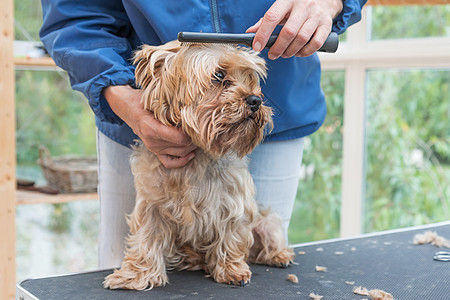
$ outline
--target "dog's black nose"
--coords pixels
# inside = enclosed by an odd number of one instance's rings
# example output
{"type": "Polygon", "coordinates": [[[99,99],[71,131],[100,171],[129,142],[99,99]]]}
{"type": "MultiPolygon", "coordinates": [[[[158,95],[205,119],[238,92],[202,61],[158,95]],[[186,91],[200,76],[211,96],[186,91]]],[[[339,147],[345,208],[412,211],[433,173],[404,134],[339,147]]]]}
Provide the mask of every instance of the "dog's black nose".
{"type": "Polygon", "coordinates": [[[262,101],[261,97],[255,95],[251,95],[247,97],[246,100],[247,105],[249,106],[252,112],[256,112],[259,108],[262,103],[262,101]]]}

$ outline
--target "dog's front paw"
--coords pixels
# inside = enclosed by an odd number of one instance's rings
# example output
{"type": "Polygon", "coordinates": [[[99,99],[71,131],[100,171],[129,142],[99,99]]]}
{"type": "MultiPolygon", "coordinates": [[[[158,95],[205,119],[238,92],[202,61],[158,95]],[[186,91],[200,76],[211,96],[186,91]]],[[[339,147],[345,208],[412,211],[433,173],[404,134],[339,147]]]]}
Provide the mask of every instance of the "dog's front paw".
{"type": "Polygon", "coordinates": [[[240,263],[228,263],[222,268],[218,267],[214,270],[212,275],[215,281],[232,285],[237,285],[242,287],[250,283],[251,276],[252,274],[249,267],[247,263],[242,262],[240,263]]]}
{"type": "Polygon", "coordinates": [[[277,253],[272,253],[272,255],[268,261],[265,263],[268,265],[285,268],[292,264],[294,257],[294,253],[292,249],[288,248],[285,248],[281,250],[276,252],[277,253]]]}
{"type": "Polygon", "coordinates": [[[104,288],[115,289],[143,290],[165,285],[168,281],[167,274],[157,275],[153,275],[148,272],[142,271],[138,272],[134,272],[121,270],[115,270],[114,272],[106,277],[103,283],[104,288]]]}

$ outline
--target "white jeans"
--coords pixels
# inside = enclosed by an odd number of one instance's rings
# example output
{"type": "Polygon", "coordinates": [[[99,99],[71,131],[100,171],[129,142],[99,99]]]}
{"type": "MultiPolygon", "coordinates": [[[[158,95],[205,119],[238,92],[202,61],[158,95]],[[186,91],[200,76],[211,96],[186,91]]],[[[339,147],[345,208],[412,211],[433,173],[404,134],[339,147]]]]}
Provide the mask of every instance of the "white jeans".
{"type": "MultiPolygon", "coordinates": [[[[131,213],[134,207],[135,199],[135,193],[133,179],[130,168],[129,160],[132,150],[112,140],[97,130],[97,147],[99,170],[99,178],[98,191],[100,199],[99,261],[99,269],[119,267],[123,258],[125,246],[125,239],[128,234],[128,227],[125,216],[131,213]]],[[[259,205],[270,208],[282,217],[286,235],[296,195],[303,150],[303,138],[293,140],[261,143],[251,154],[249,168],[256,186],[256,199],[259,205]]]]}

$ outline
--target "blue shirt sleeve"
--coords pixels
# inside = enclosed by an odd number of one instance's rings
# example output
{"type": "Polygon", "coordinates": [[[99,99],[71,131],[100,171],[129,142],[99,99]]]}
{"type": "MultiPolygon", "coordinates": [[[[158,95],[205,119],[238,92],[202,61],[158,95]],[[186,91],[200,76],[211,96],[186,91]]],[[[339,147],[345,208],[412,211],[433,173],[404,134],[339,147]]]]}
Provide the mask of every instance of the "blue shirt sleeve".
{"type": "Polygon", "coordinates": [[[102,94],[103,89],[111,85],[125,85],[134,83],[134,68],[129,64],[132,53],[129,37],[132,33],[131,25],[120,1],[96,0],[42,0],[43,18],[43,25],[40,32],[41,40],[57,65],[68,72],[73,89],[80,91],[88,98],[90,106],[100,121],[119,124],[124,123],[111,109],[102,94]]]}
{"type": "Polygon", "coordinates": [[[332,31],[340,34],[344,33],[347,28],[353,24],[361,20],[361,10],[363,6],[368,0],[343,0],[343,9],[341,13],[333,20],[333,24],[332,31]]]}

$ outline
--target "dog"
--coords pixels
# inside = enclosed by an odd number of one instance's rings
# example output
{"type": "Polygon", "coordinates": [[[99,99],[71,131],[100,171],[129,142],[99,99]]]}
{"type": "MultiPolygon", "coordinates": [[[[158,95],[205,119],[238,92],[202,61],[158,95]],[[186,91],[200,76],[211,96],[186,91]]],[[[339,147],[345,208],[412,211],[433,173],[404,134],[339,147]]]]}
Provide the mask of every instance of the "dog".
{"type": "Polygon", "coordinates": [[[176,41],[159,46],[143,45],[134,56],[136,82],[143,91],[144,108],[154,113],[155,117],[165,125],[181,128],[197,147],[195,158],[182,168],[168,169],[142,144],[135,147],[130,162],[136,187],[136,203],[133,211],[127,220],[130,228],[125,255],[121,267],[105,278],[104,288],[143,290],[165,285],[168,281],[167,270],[203,270],[217,282],[243,286],[250,282],[251,272],[248,263],[285,267],[292,263],[294,253],[286,245],[281,219],[275,213],[259,209],[254,199],[255,187],[248,169],[246,156],[261,142],[265,133],[272,125],[272,109],[264,105],[260,82],[266,78],[266,67],[264,59],[251,49],[229,45],[203,44],[182,45],[176,41]]]}

